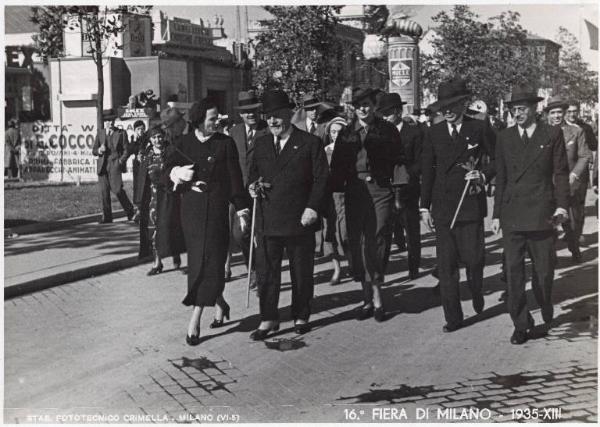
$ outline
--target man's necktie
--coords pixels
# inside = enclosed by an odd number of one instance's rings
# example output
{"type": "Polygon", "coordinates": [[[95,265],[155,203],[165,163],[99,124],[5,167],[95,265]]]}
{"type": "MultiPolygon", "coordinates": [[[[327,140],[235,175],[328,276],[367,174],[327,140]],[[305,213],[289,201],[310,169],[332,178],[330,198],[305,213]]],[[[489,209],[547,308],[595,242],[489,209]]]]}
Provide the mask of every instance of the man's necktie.
{"type": "Polygon", "coordinates": [[[452,139],[454,142],[456,141],[458,137],[458,133],[457,128],[455,124],[452,124],[451,127],[452,127],[452,131],[451,135],[452,139]]]}
{"type": "Polygon", "coordinates": [[[276,154],[278,157],[281,151],[281,140],[279,136],[276,136],[275,139],[275,148],[276,154]]]}
{"type": "Polygon", "coordinates": [[[314,122],[311,122],[310,128],[309,131],[310,134],[315,134],[316,130],[316,127],[314,122]]]}
{"type": "Polygon", "coordinates": [[[253,135],[254,133],[252,129],[249,129],[247,136],[247,141],[248,145],[251,145],[253,141],[253,135]]]}
{"type": "Polygon", "coordinates": [[[527,133],[526,130],[524,130],[522,136],[522,140],[525,146],[526,145],[529,143],[529,138],[527,133]]]}

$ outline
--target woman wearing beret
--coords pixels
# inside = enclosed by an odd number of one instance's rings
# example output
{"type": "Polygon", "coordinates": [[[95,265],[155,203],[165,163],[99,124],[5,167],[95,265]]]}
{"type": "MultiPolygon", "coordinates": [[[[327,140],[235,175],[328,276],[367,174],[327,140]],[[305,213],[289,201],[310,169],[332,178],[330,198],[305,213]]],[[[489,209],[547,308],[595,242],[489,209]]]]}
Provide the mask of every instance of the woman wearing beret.
{"type": "Polygon", "coordinates": [[[193,105],[189,113],[192,131],[178,139],[168,154],[166,171],[181,196],[181,216],[186,246],[188,253],[188,292],[182,304],[195,307],[188,326],[186,341],[189,345],[198,345],[200,341],[200,319],[204,306],[216,306],[215,317],[211,327],[222,326],[224,317],[229,319],[230,307],[223,298],[225,261],[227,254],[229,235],[229,205],[230,201],[234,204],[243,229],[247,229],[248,197],[244,189],[235,141],[228,136],[217,132],[218,111],[216,105],[208,99],[204,99],[193,105]]]}
{"type": "Polygon", "coordinates": [[[155,263],[147,275],[155,275],[161,273],[163,269],[162,257],[173,256],[173,264],[177,270],[181,263],[180,253],[185,252],[181,227],[179,217],[178,195],[173,193],[171,182],[164,177],[165,163],[165,155],[167,146],[162,129],[158,126],[151,129],[148,135],[150,143],[142,150],[137,182],[138,187],[136,204],[140,205],[140,232],[148,232],[151,236],[150,240],[155,263]]]}

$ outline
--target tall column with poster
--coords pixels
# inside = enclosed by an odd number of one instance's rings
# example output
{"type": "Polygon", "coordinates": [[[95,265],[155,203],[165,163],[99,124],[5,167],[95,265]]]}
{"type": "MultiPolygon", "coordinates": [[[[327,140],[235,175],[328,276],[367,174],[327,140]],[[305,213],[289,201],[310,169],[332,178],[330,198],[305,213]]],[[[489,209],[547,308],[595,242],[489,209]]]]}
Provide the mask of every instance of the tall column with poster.
{"type": "Polygon", "coordinates": [[[407,102],[406,108],[408,113],[411,113],[420,107],[419,86],[419,77],[420,71],[419,56],[418,39],[408,36],[389,37],[388,41],[388,63],[390,80],[388,91],[400,94],[402,100],[407,102]]]}

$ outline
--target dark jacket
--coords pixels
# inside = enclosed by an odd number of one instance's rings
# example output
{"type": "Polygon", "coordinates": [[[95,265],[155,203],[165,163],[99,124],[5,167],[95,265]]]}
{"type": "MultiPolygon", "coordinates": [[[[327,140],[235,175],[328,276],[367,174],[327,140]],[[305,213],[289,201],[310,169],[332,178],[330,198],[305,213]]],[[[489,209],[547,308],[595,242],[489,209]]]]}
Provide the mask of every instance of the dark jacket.
{"type": "MultiPolygon", "coordinates": [[[[239,157],[239,162],[242,173],[244,186],[248,186],[248,173],[250,158],[254,149],[254,143],[248,145],[245,123],[237,124],[231,128],[230,135],[234,140],[236,145],[239,157]]],[[[259,121],[252,140],[255,142],[260,137],[269,133],[267,123],[264,121],[259,121]]]]}
{"type": "MultiPolygon", "coordinates": [[[[396,127],[390,123],[379,118],[375,117],[373,122],[369,127],[364,143],[370,168],[370,174],[380,186],[389,187],[392,181],[395,166],[403,165],[405,161],[403,146],[400,140],[400,135],[396,127]]],[[[331,161],[331,188],[335,191],[343,191],[346,184],[357,176],[356,166],[357,156],[362,147],[359,131],[355,122],[346,127],[338,136],[331,161]]]]}
{"type": "Polygon", "coordinates": [[[551,217],[558,206],[567,209],[569,189],[568,177],[569,171],[563,133],[560,127],[555,127],[539,122],[526,147],[523,142],[516,125],[500,132],[496,146],[496,167],[497,171],[495,200],[493,218],[499,218],[504,232],[545,230],[552,229],[551,217]]]}
{"type": "Polygon", "coordinates": [[[122,185],[122,179],[121,175],[124,170],[128,155],[127,146],[127,137],[125,131],[118,129],[114,129],[111,135],[107,135],[106,130],[103,129],[98,132],[92,151],[93,155],[98,156],[97,161],[97,172],[99,176],[107,173],[111,188],[117,191],[122,185]],[[106,144],[106,149],[101,156],[98,151],[101,145],[106,144]]]}
{"type": "Polygon", "coordinates": [[[315,232],[318,228],[318,222],[309,227],[303,227],[300,222],[304,210],[308,207],[318,212],[325,194],[328,176],[328,166],[323,146],[321,140],[317,137],[298,129],[292,125],[292,132],[281,153],[276,157],[273,137],[270,133],[260,138],[255,141],[255,149],[251,159],[249,174],[249,182],[255,182],[260,177],[272,186],[267,192],[267,197],[259,201],[258,205],[257,226],[266,236],[292,236],[315,232]]]}
{"type": "Polygon", "coordinates": [[[593,129],[590,125],[580,120],[579,119],[576,123],[583,129],[585,136],[586,143],[588,147],[592,152],[597,150],[598,141],[593,129]]]}
{"type": "MultiPolygon", "coordinates": [[[[487,130],[484,122],[479,120],[463,120],[457,141],[453,142],[449,132],[447,122],[443,121],[430,127],[424,138],[422,160],[421,207],[431,209],[433,218],[436,223],[449,225],[452,221],[466,183],[464,177],[468,171],[461,166],[469,162],[477,162],[475,168],[483,172],[487,182],[495,176],[494,157],[494,142],[487,130]]],[[[487,213],[485,190],[475,194],[466,194],[456,221],[477,221],[485,217],[487,213]]]]}
{"type": "Polygon", "coordinates": [[[405,122],[400,131],[400,137],[405,157],[405,167],[408,174],[408,179],[406,191],[406,196],[419,199],[420,193],[421,159],[422,156],[423,132],[418,124],[410,124],[405,122]]]}

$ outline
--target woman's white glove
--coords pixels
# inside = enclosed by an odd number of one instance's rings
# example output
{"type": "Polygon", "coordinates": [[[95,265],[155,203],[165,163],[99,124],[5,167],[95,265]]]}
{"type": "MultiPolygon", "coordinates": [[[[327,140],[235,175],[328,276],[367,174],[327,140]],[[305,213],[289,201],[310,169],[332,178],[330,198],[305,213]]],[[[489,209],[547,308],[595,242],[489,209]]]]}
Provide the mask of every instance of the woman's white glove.
{"type": "Polygon", "coordinates": [[[182,166],[177,166],[172,169],[169,176],[172,182],[176,185],[186,182],[190,182],[192,180],[194,172],[193,168],[193,164],[182,166]]]}

